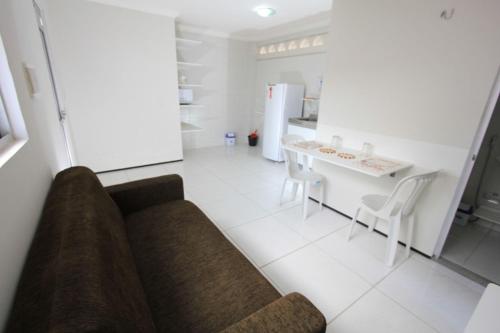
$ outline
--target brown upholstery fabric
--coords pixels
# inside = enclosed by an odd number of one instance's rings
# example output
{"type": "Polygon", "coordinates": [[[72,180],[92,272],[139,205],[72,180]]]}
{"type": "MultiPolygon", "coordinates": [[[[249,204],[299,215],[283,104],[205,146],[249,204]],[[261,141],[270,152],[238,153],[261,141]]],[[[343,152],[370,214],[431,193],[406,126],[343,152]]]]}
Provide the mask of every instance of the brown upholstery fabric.
{"type": "Polygon", "coordinates": [[[63,171],[56,177],[50,192],[22,274],[6,332],[22,333],[43,332],[59,333],[114,332],[198,332],[202,333],[219,332],[227,328],[227,333],[240,332],[324,332],[324,317],[301,295],[291,295],[283,298],[219,231],[195,205],[183,200],[182,179],[178,176],[166,176],[114,186],[104,189],[95,175],[88,168],[78,167],[63,171]]]}
{"type": "Polygon", "coordinates": [[[124,215],[144,209],[151,206],[156,205],[175,200],[183,200],[184,198],[182,177],[175,175],[168,175],[159,177],[141,180],[113,186],[107,187],[107,191],[118,206],[124,215]]]}
{"type": "Polygon", "coordinates": [[[80,167],[66,170],[57,176],[49,193],[38,230],[33,241],[21,279],[6,332],[155,332],[154,325],[129,247],[121,214],[94,174],[88,169],[80,167]]]}
{"type": "Polygon", "coordinates": [[[283,332],[292,333],[323,333],[326,329],[326,323],[325,319],[309,301],[303,296],[297,293],[293,293],[277,300],[234,325],[226,329],[222,333],[248,333],[252,332],[259,333],[279,333],[283,332]]]}
{"type": "Polygon", "coordinates": [[[195,205],[187,201],[175,201],[152,207],[126,217],[126,225],[132,250],[136,259],[136,263],[158,332],[200,332],[207,333],[220,331],[248,316],[280,297],[280,295],[234,246],[230,243],[195,205]]]}

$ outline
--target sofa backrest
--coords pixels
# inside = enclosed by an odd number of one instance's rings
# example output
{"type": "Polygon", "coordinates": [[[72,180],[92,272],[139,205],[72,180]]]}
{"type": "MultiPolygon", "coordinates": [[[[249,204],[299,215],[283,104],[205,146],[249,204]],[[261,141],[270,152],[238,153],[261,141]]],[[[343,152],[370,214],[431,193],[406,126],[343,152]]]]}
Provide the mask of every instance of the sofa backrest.
{"type": "Polygon", "coordinates": [[[154,326],[127,239],[123,220],[120,212],[93,172],[87,168],[78,167],[68,169],[57,175],[47,198],[41,220],[26,261],[6,331],[14,332],[155,332],[154,326]]]}

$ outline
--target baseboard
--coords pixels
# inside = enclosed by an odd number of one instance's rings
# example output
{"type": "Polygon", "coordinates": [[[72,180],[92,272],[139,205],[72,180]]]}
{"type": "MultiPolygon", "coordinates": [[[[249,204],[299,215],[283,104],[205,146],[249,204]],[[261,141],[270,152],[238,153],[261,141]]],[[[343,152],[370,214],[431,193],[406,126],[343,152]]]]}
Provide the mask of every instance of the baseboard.
{"type": "Polygon", "coordinates": [[[120,171],[123,171],[137,168],[153,166],[166,164],[182,162],[183,160],[182,158],[181,160],[177,160],[164,162],[161,162],[150,164],[141,165],[124,168],[108,170],[104,171],[97,172],[96,174],[102,174],[120,171]]]}
{"type": "MultiPolygon", "coordinates": [[[[352,220],[352,216],[350,216],[327,205],[323,203],[323,207],[325,207],[351,220],[352,220]]],[[[418,250],[413,247],[410,247],[412,251],[421,255],[429,259],[432,259],[432,256],[430,256],[418,250]]],[[[387,238],[386,234],[375,229],[374,232],[375,232],[387,238]]],[[[368,225],[358,220],[357,219],[357,223],[367,228],[368,228],[368,225]]],[[[319,201],[311,197],[309,197],[309,199],[317,203],[319,203],[319,201]]],[[[398,241],[398,243],[406,247],[406,243],[402,242],[403,241],[398,241]]]]}

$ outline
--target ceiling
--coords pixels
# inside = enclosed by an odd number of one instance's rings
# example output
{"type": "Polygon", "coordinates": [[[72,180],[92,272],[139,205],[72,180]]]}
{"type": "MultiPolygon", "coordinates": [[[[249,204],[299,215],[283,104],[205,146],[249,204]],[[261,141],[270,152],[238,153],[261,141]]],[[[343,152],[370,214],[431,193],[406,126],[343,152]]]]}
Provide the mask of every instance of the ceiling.
{"type": "Polygon", "coordinates": [[[310,17],[314,18],[330,10],[332,0],[89,0],[97,2],[120,6],[159,14],[177,17],[178,22],[199,27],[216,34],[239,37],[243,39],[258,39],[258,33],[296,21],[302,21],[310,17]],[[274,17],[262,18],[253,13],[254,8],[262,5],[275,8],[278,12],[274,17]]]}

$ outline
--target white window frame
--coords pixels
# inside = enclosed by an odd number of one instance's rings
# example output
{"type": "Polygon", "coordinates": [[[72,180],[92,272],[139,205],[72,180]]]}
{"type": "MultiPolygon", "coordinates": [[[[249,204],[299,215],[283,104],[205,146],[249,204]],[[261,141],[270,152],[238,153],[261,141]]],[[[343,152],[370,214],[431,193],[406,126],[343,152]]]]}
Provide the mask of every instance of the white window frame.
{"type": "Polygon", "coordinates": [[[0,90],[0,146],[4,144],[10,139],[11,135],[11,129],[10,122],[7,115],[5,105],[3,101],[2,95],[0,90]],[[2,136],[2,127],[6,127],[7,129],[7,133],[2,136]]]}
{"type": "Polygon", "coordinates": [[[7,118],[7,123],[10,133],[0,139],[0,168],[20,150],[28,140],[28,136],[26,128],[19,103],[18,98],[13,79],[8,62],[6,53],[2,38],[0,37],[0,99],[3,104],[7,118]]]}

